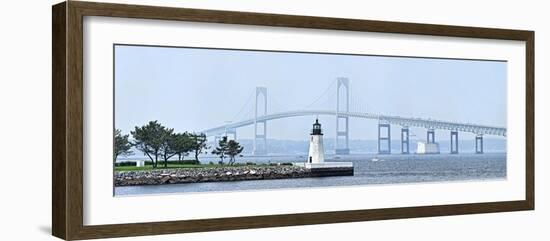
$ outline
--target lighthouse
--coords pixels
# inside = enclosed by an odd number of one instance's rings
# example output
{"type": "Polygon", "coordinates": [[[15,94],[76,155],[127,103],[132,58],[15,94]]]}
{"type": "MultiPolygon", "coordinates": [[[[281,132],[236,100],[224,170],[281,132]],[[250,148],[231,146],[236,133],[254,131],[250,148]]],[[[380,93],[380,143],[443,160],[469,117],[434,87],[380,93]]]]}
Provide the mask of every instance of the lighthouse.
{"type": "Polygon", "coordinates": [[[310,136],[309,153],[307,163],[323,163],[324,161],[324,157],[323,136],[321,126],[317,118],[314,124],[313,123],[313,128],[311,133],[310,136]]]}
{"type": "Polygon", "coordinates": [[[323,140],[323,135],[321,125],[317,118],[314,124],[310,135],[309,154],[307,159],[305,162],[293,163],[294,166],[302,167],[309,170],[311,177],[342,176],[353,176],[354,172],[353,162],[332,161],[325,162],[323,140]]]}

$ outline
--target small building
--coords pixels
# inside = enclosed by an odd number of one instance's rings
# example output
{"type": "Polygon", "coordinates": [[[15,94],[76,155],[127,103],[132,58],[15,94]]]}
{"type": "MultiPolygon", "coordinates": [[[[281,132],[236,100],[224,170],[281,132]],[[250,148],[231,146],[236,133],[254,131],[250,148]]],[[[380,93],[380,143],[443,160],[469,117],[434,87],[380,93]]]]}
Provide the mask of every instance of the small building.
{"type": "Polygon", "coordinates": [[[317,121],[313,124],[313,128],[310,136],[309,149],[309,153],[307,163],[323,163],[324,161],[324,155],[323,136],[322,132],[321,125],[318,121],[318,119],[315,120],[317,121]]]}
{"type": "Polygon", "coordinates": [[[417,144],[417,149],[416,153],[419,154],[438,154],[440,153],[439,148],[439,144],[436,142],[427,142],[419,141],[417,144]]]}

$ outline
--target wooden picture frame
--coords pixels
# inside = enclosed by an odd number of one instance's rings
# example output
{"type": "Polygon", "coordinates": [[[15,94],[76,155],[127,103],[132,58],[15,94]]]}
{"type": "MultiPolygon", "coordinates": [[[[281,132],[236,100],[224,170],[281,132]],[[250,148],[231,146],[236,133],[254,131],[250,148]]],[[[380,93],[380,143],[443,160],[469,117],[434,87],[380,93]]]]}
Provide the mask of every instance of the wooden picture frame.
{"type": "Polygon", "coordinates": [[[423,24],[316,17],[175,8],[72,1],[67,1],[53,6],[52,24],[53,28],[52,55],[52,101],[53,107],[52,122],[52,232],[54,236],[68,240],[195,232],[333,223],[468,214],[528,210],[534,210],[534,31],[529,31],[423,24]],[[457,37],[485,39],[516,40],[525,42],[526,78],[526,149],[525,198],[521,200],[483,203],[408,207],[275,215],[176,221],[88,226],[83,224],[83,59],[83,16],[103,16],[121,18],[132,18],[234,24],[322,29],[457,37]]]}

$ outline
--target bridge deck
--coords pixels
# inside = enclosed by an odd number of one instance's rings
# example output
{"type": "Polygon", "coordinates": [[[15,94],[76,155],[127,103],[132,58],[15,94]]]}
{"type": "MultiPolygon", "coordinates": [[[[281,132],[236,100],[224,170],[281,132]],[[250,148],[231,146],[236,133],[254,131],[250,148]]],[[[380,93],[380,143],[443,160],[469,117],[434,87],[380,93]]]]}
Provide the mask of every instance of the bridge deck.
{"type": "MultiPolygon", "coordinates": [[[[502,127],[498,127],[465,123],[461,123],[446,121],[416,118],[409,118],[397,116],[391,116],[368,113],[350,112],[338,112],[338,116],[346,116],[355,118],[372,119],[382,121],[386,123],[403,126],[414,127],[419,127],[429,129],[433,129],[450,130],[480,134],[502,136],[506,136],[506,128],[502,127]]],[[[332,115],[336,115],[336,111],[313,110],[311,111],[292,111],[270,114],[258,117],[256,121],[264,121],[285,118],[301,116],[332,115]]],[[[224,125],[202,131],[208,136],[211,136],[224,133],[228,130],[234,129],[245,126],[254,124],[254,118],[224,125]]]]}

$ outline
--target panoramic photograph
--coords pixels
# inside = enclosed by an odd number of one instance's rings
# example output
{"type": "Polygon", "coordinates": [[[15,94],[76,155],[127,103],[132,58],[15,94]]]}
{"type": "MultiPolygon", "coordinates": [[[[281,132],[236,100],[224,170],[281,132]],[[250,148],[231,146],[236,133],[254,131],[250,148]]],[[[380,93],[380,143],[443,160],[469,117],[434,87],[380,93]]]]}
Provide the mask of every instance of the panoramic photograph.
{"type": "Polygon", "coordinates": [[[502,60],[434,58],[409,56],[393,56],[230,49],[115,44],[114,49],[113,187],[115,196],[208,192],[248,191],[273,189],[324,188],[363,185],[394,185],[451,182],[483,182],[507,179],[506,113],[507,107],[507,62],[502,60]]]}

